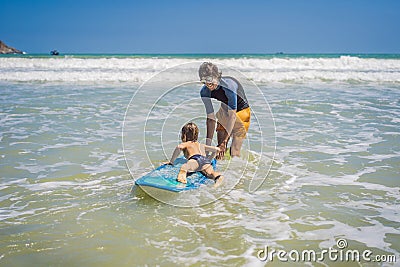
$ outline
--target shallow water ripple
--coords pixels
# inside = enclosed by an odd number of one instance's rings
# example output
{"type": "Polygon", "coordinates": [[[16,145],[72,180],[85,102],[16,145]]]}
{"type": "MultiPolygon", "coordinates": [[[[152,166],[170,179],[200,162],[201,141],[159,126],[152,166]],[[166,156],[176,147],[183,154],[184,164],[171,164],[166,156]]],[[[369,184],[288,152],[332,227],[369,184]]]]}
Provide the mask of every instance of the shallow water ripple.
{"type": "MultiPolygon", "coordinates": [[[[105,86],[39,83],[0,83],[0,265],[5,266],[80,266],[184,265],[205,266],[264,266],[257,258],[257,251],[267,245],[273,249],[313,249],[317,251],[334,246],[338,238],[346,238],[351,249],[370,249],[375,254],[400,254],[400,222],[399,218],[400,190],[399,174],[400,158],[400,91],[397,85],[333,84],[316,85],[298,84],[270,84],[261,87],[272,108],[276,125],[277,149],[271,171],[262,186],[254,193],[248,192],[251,177],[247,173],[231,191],[212,204],[193,208],[179,208],[161,203],[146,195],[132,192],[133,178],[139,177],[151,168],[144,151],[135,150],[135,157],[129,165],[134,166],[137,177],[131,177],[127,169],[122,149],[121,138],[122,125],[126,107],[137,87],[122,83],[105,86]]],[[[235,170],[230,163],[227,171],[227,179],[240,177],[240,170],[235,170]]],[[[199,190],[191,194],[187,201],[194,201],[208,192],[199,190]]],[[[251,171],[258,168],[251,159],[248,167],[251,171]]],[[[143,135],[139,133],[131,138],[140,141],[143,135]]],[[[131,117],[139,124],[145,123],[141,118],[131,117]]]]}

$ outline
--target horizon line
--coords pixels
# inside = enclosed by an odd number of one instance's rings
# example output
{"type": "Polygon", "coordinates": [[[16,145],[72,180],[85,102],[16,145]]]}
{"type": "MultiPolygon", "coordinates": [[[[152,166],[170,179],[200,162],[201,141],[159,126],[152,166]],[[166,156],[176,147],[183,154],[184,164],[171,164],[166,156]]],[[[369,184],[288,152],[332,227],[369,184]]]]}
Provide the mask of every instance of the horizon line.
{"type": "MultiPolygon", "coordinates": [[[[154,53],[146,52],[132,53],[128,53],[124,52],[120,53],[116,52],[63,52],[57,51],[61,54],[57,56],[68,55],[400,55],[400,52],[287,52],[289,53],[281,52],[271,52],[263,53],[257,52],[253,53],[231,52],[233,53],[228,52],[224,52],[220,53],[216,52],[207,53],[203,52],[199,53],[191,52],[186,52],[180,53],[174,52],[158,53],[160,52],[154,53]]],[[[33,55],[51,55],[47,52],[37,52],[29,53],[24,51],[23,50],[24,54],[19,54],[15,53],[9,54],[0,54],[0,55],[16,55],[20,56],[33,55]]]]}

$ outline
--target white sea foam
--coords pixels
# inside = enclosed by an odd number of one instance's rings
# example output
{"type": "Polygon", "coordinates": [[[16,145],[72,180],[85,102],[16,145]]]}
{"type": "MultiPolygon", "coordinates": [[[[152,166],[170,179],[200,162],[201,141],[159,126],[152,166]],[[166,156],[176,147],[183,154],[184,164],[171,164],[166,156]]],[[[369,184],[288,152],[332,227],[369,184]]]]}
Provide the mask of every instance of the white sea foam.
{"type": "MultiPolygon", "coordinates": [[[[250,79],[260,83],[279,82],[306,82],[310,81],[349,82],[400,82],[400,59],[359,58],[352,56],[342,56],[337,58],[234,58],[214,59],[206,58],[196,59],[174,58],[75,58],[68,57],[60,58],[0,58],[0,81],[33,82],[31,81],[50,82],[144,82],[160,71],[182,64],[195,61],[212,61],[220,65],[222,70],[229,68],[241,71],[250,79]]],[[[197,70],[186,69],[190,73],[197,70]]],[[[181,72],[175,74],[181,76],[181,72]]]]}

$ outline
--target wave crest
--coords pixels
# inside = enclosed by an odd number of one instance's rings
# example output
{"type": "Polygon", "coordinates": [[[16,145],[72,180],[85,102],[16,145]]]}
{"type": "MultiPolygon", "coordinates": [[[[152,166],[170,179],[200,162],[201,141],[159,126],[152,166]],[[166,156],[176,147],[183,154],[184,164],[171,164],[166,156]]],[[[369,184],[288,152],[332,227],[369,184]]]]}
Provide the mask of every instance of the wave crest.
{"type": "MultiPolygon", "coordinates": [[[[251,80],[262,83],[277,82],[313,82],[317,81],[328,82],[381,82],[400,83],[400,59],[392,59],[362,58],[351,56],[342,56],[337,58],[225,58],[221,59],[201,58],[196,61],[211,61],[222,66],[238,70],[244,74],[251,80]]],[[[0,58],[0,81],[33,82],[33,81],[50,82],[144,82],[155,74],[170,67],[193,61],[194,59],[176,58],[76,58],[67,56],[63,58],[0,58]]],[[[197,71],[188,69],[182,71],[197,71]]]]}

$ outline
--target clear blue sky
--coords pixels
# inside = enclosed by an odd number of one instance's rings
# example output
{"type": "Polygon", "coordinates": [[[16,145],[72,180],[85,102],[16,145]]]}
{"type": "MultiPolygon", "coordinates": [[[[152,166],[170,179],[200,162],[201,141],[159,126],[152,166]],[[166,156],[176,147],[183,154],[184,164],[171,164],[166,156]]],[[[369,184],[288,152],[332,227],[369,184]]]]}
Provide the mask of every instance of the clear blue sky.
{"type": "Polygon", "coordinates": [[[287,53],[400,53],[400,0],[392,0],[247,0],[239,1],[233,0],[215,1],[203,0],[197,1],[181,0],[138,1],[118,0],[109,1],[95,0],[81,0],[75,1],[63,0],[0,0],[0,39],[18,49],[33,53],[47,53],[54,48],[64,53],[273,53],[281,51],[287,53]]]}

